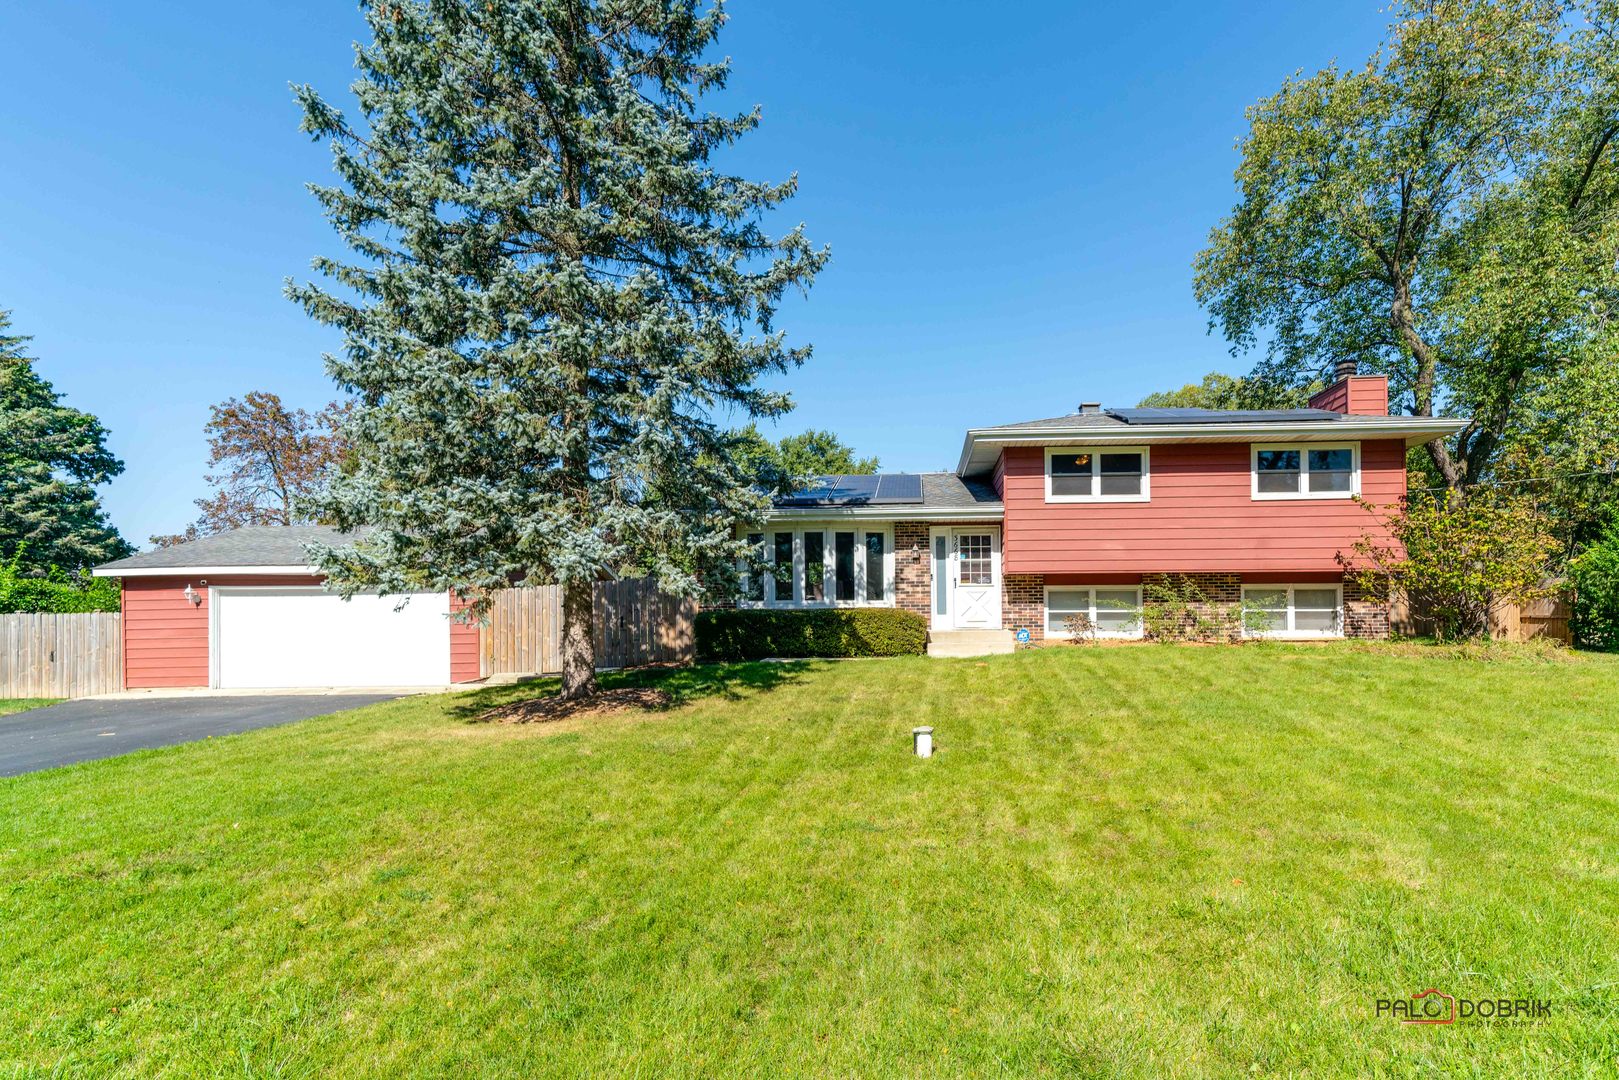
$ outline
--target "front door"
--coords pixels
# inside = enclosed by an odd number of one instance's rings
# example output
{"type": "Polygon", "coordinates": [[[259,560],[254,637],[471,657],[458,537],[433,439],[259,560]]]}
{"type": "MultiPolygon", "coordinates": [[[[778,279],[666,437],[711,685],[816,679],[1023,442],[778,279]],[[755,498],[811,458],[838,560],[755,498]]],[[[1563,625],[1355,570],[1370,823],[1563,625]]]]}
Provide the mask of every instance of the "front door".
{"type": "Polygon", "coordinates": [[[935,554],[935,589],[933,625],[935,629],[998,629],[1001,625],[1000,532],[997,527],[974,526],[936,529],[932,537],[935,554]]]}

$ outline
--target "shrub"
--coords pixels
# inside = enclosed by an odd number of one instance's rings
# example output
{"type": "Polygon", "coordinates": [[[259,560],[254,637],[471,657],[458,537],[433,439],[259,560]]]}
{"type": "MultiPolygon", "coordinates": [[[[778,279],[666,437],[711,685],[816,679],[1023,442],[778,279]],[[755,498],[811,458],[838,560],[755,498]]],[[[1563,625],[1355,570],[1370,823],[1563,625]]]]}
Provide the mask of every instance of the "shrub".
{"type": "MultiPolygon", "coordinates": [[[[1488,635],[1491,615],[1504,605],[1523,604],[1552,594],[1557,587],[1550,582],[1551,563],[1558,546],[1533,504],[1524,499],[1474,492],[1464,499],[1456,495],[1411,498],[1353,546],[1353,555],[1338,555],[1348,577],[1370,596],[1385,596],[1391,588],[1403,590],[1413,609],[1432,619],[1434,636],[1442,640],[1471,639],[1488,635]]],[[[1376,513],[1378,509],[1362,501],[1361,505],[1376,513]]]]}
{"type": "Polygon", "coordinates": [[[1075,645],[1091,644],[1095,642],[1097,633],[1097,627],[1086,613],[1076,612],[1066,616],[1063,620],[1063,627],[1068,636],[1068,641],[1075,645]]]}
{"type": "Polygon", "coordinates": [[[1142,628],[1146,639],[1164,642],[1208,642],[1241,640],[1246,634],[1256,634],[1270,629],[1269,618],[1265,613],[1242,602],[1222,602],[1215,599],[1194,579],[1186,575],[1170,575],[1147,582],[1143,587],[1142,628]]]}
{"type": "Polygon", "coordinates": [[[926,651],[927,622],[915,613],[893,609],[857,609],[771,610],[711,610],[698,613],[695,624],[697,657],[701,660],[743,660],[782,657],[858,657],[920,655],[926,651]]]}
{"type": "Polygon", "coordinates": [[[1569,576],[1575,590],[1574,610],[1571,625],[1576,643],[1584,647],[1619,650],[1619,521],[1608,528],[1601,540],[1572,561],[1569,568],[1569,576]]]}
{"type": "Polygon", "coordinates": [[[117,579],[95,578],[86,575],[70,575],[54,566],[43,576],[25,576],[19,571],[23,552],[20,546],[9,561],[0,564],[0,613],[70,613],[120,610],[120,587],[117,579]]]}

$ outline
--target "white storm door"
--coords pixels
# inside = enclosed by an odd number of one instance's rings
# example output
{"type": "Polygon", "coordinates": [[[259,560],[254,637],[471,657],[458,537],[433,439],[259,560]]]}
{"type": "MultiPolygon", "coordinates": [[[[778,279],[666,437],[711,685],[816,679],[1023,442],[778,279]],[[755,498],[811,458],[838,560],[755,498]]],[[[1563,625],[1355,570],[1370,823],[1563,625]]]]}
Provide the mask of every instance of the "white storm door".
{"type": "Polygon", "coordinates": [[[215,588],[210,592],[211,652],[214,686],[221,688],[389,687],[440,686],[449,684],[449,606],[447,592],[411,594],[408,604],[396,611],[405,597],[359,594],[348,601],[317,587],[215,588]]]}
{"type": "Polygon", "coordinates": [[[953,627],[959,629],[998,629],[1001,625],[1000,534],[999,528],[973,527],[952,530],[950,570],[952,594],[953,627]]]}

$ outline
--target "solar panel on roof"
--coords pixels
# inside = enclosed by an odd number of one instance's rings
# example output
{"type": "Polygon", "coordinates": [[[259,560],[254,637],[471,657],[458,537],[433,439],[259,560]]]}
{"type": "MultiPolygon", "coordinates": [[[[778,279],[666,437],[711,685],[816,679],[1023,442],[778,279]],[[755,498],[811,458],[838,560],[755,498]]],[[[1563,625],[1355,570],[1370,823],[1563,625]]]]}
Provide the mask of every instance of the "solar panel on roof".
{"type": "Polygon", "coordinates": [[[921,477],[909,474],[876,474],[820,477],[808,486],[776,501],[782,506],[845,506],[916,503],[922,502],[921,477]]]}
{"type": "Polygon", "coordinates": [[[839,490],[845,491],[858,495],[875,495],[880,477],[876,475],[851,475],[835,477],[839,490]]]}
{"type": "Polygon", "coordinates": [[[1165,424],[1244,423],[1298,421],[1324,421],[1341,419],[1341,414],[1328,410],[1307,408],[1301,409],[1254,410],[1217,410],[1197,408],[1147,408],[1109,409],[1108,414],[1128,424],[1165,424]]]}
{"type": "Polygon", "coordinates": [[[918,503],[922,502],[921,476],[913,474],[883,474],[878,477],[879,481],[873,501],[878,503],[893,504],[918,503]]]}

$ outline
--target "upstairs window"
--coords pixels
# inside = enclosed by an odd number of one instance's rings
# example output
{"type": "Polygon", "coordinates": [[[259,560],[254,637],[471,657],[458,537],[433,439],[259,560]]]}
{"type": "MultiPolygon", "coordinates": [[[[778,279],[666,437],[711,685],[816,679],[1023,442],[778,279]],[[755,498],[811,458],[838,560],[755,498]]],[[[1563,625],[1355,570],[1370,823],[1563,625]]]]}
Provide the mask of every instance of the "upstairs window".
{"type": "Polygon", "coordinates": [[[1255,499],[1350,498],[1359,492],[1359,448],[1357,444],[1327,445],[1255,445],[1252,449],[1252,494],[1255,499]]]}
{"type": "Polygon", "coordinates": [[[1149,453],[1146,447],[1054,447],[1046,449],[1046,501],[1051,502],[1092,501],[1147,501],[1149,493],[1149,453]]]}

